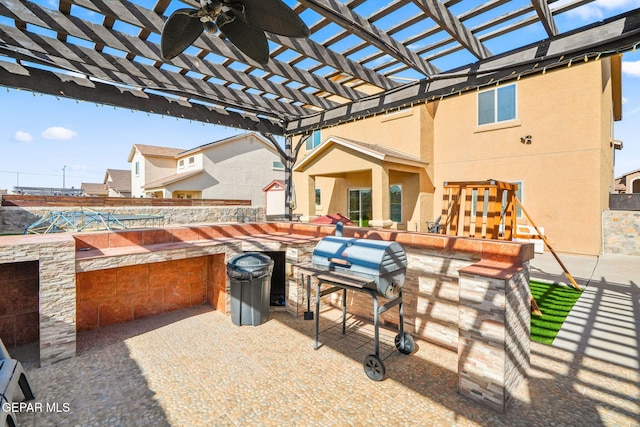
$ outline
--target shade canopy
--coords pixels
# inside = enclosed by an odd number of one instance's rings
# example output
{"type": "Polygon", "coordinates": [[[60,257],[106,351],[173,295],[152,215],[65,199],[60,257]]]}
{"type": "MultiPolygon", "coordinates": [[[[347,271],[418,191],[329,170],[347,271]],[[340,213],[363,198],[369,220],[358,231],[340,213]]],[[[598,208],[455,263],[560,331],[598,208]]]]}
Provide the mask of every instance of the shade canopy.
{"type": "Polygon", "coordinates": [[[386,1],[364,0],[315,0],[285,1],[311,29],[309,38],[291,38],[267,32],[270,56],[265,66],[254,62],[220,34],[203,33],[189,48],[169,61],[161,60],[160,35],[165,20],[176,9],[200,6],[192,0],[3,0],[0,4],[0,85],[256,131],[272,135],[304,134],[317,129],[509,80],[579,61],[587,61],[633,49],[640,39],[640,9],[630,10],[601,22],[596,16],[588,26],[571,27],[571,15],[596,2],[581,0],[404,0],[386,1]]]}

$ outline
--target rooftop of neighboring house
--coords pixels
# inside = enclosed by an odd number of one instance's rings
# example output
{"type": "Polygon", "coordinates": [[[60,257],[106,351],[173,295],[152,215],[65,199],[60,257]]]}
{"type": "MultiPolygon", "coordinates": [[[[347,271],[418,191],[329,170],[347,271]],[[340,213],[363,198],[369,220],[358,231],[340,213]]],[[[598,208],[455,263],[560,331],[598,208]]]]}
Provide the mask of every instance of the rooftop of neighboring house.
{"type": "Polygon", "coordinates": [[[176,148],[156,146],[151,145],[139,144],[134,144],[129,155],[128,161],[131,162],[135,154],[136,148],[144,157],[155,157],[174,158],[180,153],[185,150],[181,148],[176,148]]]}
{"type": "Polygon", "coordinates": [[[85,193],[87,195],[108,195],[108,190],[107,186],[103,183],[81,183],[81,188],[85,193]]]}
{"type": "Polygon", "coordinates": [[[270,141],[269,141],[259,134],[254,132],[245,133],[225,138],[205,144],[196,147],[191,149],[180,152],[176,157],[181,157],[192,154],[198,152],[203,151],[215,146],[219,146],[223,144],[245,139],[252,136],[256,138],[265,144],[270,148],[272,148],[270,141]]]}
{"type": "Polygon", "coordinates": [[[131,191],[131,170],[107,169],[104,179],[104,183],[109,185],[109,187],[113,188],[121,192],[131,191]]]}
{"type": "Polygon", "coordinates": [[[640,173],[640,169],[636,169],[625,173],[620,176],[616,177],[617,181],[618,180],[622,179],[630,175],[632,175],[640,173]]]}

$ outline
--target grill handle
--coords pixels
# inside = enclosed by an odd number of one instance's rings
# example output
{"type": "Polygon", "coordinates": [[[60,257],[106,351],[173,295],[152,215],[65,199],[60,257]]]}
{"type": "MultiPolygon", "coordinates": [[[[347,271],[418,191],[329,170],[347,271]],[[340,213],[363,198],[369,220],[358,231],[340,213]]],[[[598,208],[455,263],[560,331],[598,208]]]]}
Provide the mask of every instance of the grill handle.
{"type": "Polygon", "coordinates": [[[350,268],[351,267],[351,263],[348,261],[344,259],[339,258],[335,258],[330,257],[328,260],[331,264],[339,265],[342,267],[346,268],[350,268]]]}

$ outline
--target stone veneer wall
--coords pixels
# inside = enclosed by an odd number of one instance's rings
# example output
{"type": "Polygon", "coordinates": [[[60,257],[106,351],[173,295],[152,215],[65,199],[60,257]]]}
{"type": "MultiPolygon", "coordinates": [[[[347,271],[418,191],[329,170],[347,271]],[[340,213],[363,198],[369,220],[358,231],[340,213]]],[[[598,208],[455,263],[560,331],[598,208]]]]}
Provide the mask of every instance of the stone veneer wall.
{"type": "MultiPolygon", "coordinates": [[[[164,215],[164,225],[181,224],[236,222],[253,222],[266,220],[264,207],[224,206],[164,207],[88,207],[84,209],[119,214],[164,215]]],[[[82,207],[0,207],[0,233],[22,233],[25,229],[43,215],[52,212],[82,210],[82,207]]],[[[158,227],[158,223],[141,220],[137,220],[132,223],[132,227],[139,227],[148,225],[158,227]]]]}
{"type": "MultiPolygon", "coordinates": [[[[405,282],[403,287],[404,321],[405,331],[426,340],[455,351],[458,347],[458,327],[459,301],[458,271],[480,260],[480,255],[474,256],[462,252],[436,251],[404,245],[408,260],[408,264],[405,282]]],[[[348,311],[364,318],[373,319],[373,309],[371,297],[365,293],[348,291],[348,311]]],[[[399,311],[395,309],[383,313],[380,317],[380,323],[397,326],[399,322],[399,311]]],[[[332,305],[341,306],[341,293],[331,295],[332,305]]]]}
{"type": "Polygon", "coordinates": [[[634,255],[640,256],[640,211],[629,211],[607,210],[603,212],[603,253],[617,254],[634,255]]]}
{"type": "Polygon", "coordinates": [[[529,276],[528,267],[497,271],[492,268],[484,268],[477,264],[460,270],[459,288],[460,302],[458,326],[459,335],[458,356],[458,392],[503,413],[516,389],[525,378],[530,367],[530,295],[528,290],[529,276]]]}
{"type": "Polygon", "coordinates": [[[0,337],[5,346],[9,348],[37,342],[39,338],[39,268],[37,260],[7,264],[0,264],[0,337]]]}
{"type": "Polygon", "coordinates": [[[76,320],[75,241],[72,235],[64,235],[28,236],[5,236],[0,239],[0,264],[8,264],[32,261],[39,261],[40,278],[39,301],[39,318],[40,358],[41,364],[47,364],[75,356],[76,348],[76,320]]]}

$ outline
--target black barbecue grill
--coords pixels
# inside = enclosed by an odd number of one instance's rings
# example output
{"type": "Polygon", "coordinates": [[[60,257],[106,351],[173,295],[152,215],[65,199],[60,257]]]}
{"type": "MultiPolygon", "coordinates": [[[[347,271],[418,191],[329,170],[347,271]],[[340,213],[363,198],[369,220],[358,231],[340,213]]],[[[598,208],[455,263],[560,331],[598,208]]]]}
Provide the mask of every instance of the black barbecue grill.
{"type": "Polygon", "coordinates": [[[315,334],[314,349],[318,348],[319,313],[321,297],[337,291],[343,290],[342,313],[342,333],[346,334],[346,290],[368,293],[372,298],[373,304],[375,354],[366,355],[363,365],[365,372],[370,379],[380,381],[385,377],[385,368],[379,353],[379,315],[398,305],[399,313],[399,332],[395,338],[395,346],[402,354],[409,354],[413,352],[415,345],[413,338],[403,330],[403,313],[402,290],[407,270],[407,258],[404,250],[399,243],[374,240],[350,238],[338,236],[328,236],[321,240],[314,249],[312,259],[312,266],[301,266],[303,283],[306,274],[308,297],[310,297],[311,281],[312,277],[317,279],[315,316],[304,318],[309,319],[315,317],[315,334]],[[390,300],[381,306],[378,301],[378,295],[390,300]],[[320,290],[323,284],[332,286],[324,290],[320,290]]]}

